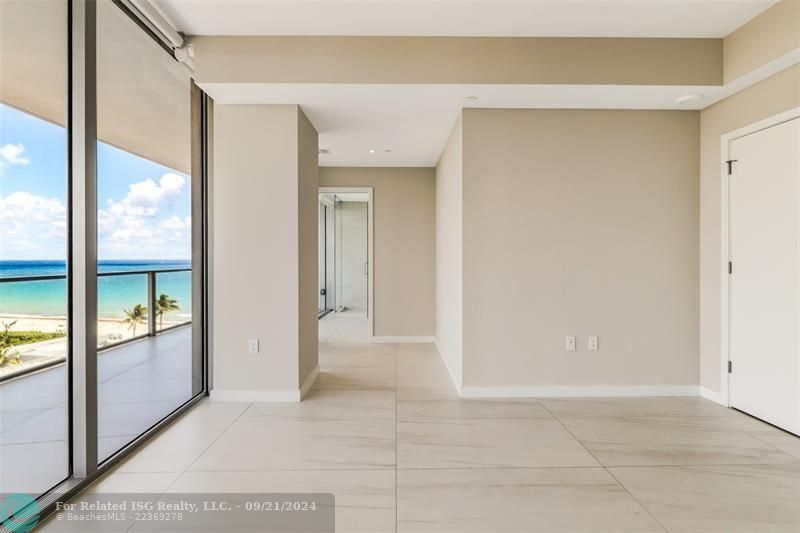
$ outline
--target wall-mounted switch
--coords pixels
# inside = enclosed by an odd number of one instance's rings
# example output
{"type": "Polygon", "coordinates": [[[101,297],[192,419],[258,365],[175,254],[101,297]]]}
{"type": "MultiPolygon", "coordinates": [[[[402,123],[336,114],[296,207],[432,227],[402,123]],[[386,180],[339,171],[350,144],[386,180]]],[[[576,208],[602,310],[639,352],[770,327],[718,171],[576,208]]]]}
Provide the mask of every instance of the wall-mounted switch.
{"type": "Polygon", "coordinates": [[[571,352],[575,352],[576,350],[576,337],[574,336],[567,336],[566,339],[565,347],[566,351],[571,352]]]}
{"type": "Polygon", "coordinates": [[[258,354],[260,349],[259,344],[259,340],[257,339],[249,339],[248,344],[248,353],[253,354],[258,354]]]}
{"type": "Polygon", "coordinates": [[[589,351],[597,351],[599,348],[599,338],[596,336],[592,336],[588,337],[587,347],[589,351]]]}

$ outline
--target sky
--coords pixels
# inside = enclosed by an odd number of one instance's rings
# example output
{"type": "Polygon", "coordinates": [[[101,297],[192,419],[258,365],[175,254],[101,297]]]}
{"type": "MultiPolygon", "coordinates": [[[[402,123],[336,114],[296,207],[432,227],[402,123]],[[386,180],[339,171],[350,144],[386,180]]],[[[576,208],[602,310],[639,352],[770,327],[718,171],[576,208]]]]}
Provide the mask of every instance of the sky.
{"type": "MultiPolygon", "coordinates": [[[[0,260],[63,260],[66,256],[66,199],[67,185],[66,162],[67,136],[64,128],[0,103],[0,260]]],[[[98,259],[189,259],[191,255],[191,182],[187,175],[104,143],[98,143],[98,259]]]]}

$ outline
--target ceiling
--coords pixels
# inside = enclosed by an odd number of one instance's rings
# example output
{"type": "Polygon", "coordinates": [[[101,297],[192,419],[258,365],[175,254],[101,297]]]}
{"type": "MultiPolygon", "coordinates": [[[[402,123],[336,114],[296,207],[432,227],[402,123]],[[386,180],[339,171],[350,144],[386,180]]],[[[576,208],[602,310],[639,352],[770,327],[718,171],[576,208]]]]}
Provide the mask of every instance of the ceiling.
{"type": "Polygon", "coordinates": [[[150,0],[179,30],[192,35],[336,35],[447,36],[663,37],[688,37],[719,38],[727,35],[772,5],[777,0],[150,0]]]}
{"type": "Polygon", "coordinates": [[[701,109],[800,61],[799,50],[726,86],[631,86],[609,85],[412,85],[205,83],[199,84],[219,104],[299,104],[319,133],[319,147],[329,152],[320,154],[320,166],[435,166],[462,107],[497,108],[669,109],[692,110],[701,109]],[[676,103],[677,98],[691,94],[702,95],[699,99],[684,105],[676,103]]]}
{"type": "MultiPolygon", "coordinates": [[[[177,28],[187,34],[288,35],[525,36],[645,37],[724,37],[775,3],[773,0],[151,0],[177,28]]],[[[413,85],[199,83],[220,104],[299,104],[319,132],[320,166],[435,166],[462,107],[502,108],[683,109],[702,109],[738,89],[732,85],[721,87],[543,85],[413,85]],[[675,99],[690,94],[702,94],[701,98],[687,105],[678,105],[675,99]]],[[[772,65],[772,73],[786,65],[772,65]]],[[[765,71],[758,74],[761,79],[771,74],[765,71]]]]}

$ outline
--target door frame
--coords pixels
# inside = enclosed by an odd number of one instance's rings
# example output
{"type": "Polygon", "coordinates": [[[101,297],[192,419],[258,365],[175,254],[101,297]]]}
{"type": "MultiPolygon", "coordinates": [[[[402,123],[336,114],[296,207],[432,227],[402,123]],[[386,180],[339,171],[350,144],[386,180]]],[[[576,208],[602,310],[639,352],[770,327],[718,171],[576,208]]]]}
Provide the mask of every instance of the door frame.
{"type": "Polygon", "coordinates": [[[368,267],[367,271],[368,279],[368,309],[367,313],[368,325],[368,338],[371,343],[374,337],[374,316],[375,312],[374,297],[374,194],[374,187],[324,187],[320,186],[318,192],[327,194],[334,193],[367,193],[368,197],[368,267]]]}
{"type": "Polygon", "coordinates": [[[704,396],[730,408],[730,377],[728,371],[728,365],[730,360],[731,340],[731,287],[729,269],[731,242],[730,179],[727,162],[731,159],[731,150],[733,141],[792,120],[800,118],[800,107],[796,107],[786,111],[727,133],[721,136],[721,156],[720,165],[721,187],[721,247],[719,271],[721,276],[720,307],[720,324],[721,328],[720,349],[720,387],[719,396],[703,387],[704,396]]]}

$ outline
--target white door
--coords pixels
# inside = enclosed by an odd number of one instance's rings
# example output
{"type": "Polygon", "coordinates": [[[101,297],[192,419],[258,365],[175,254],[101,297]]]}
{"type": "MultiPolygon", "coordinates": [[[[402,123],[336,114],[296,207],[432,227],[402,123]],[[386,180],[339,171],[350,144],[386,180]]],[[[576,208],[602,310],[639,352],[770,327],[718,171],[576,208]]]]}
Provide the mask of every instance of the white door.
{"type": "Polygon", "coordinates": [[[731,157],[734,161],[730,178],[731,297],[730,320],[730,400],[731,406],[792,432],[800,435],[800,118],[737,139],[731,142],[731,157]]]}

